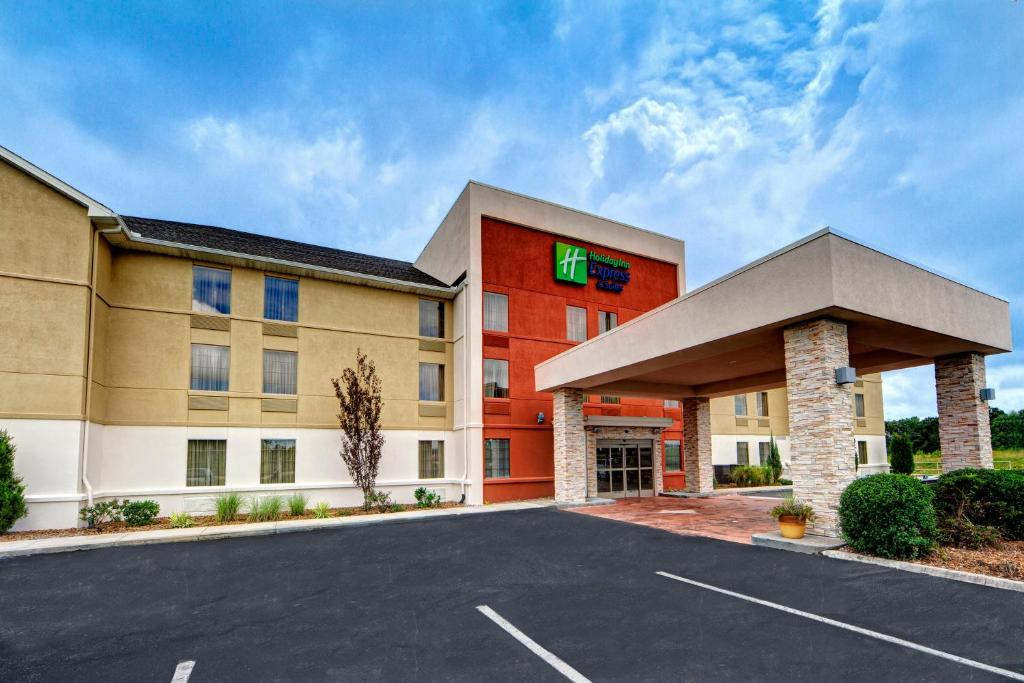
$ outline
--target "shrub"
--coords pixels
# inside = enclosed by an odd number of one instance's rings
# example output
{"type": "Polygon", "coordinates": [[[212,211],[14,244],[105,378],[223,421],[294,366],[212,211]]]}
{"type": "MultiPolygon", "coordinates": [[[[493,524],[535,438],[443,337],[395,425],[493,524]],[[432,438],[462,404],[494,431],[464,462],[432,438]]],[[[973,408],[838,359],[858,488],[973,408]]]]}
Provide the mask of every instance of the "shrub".
{"type": "Polygon", "coordinates": [[[0,534],[5,533],[19,519],[27,515],[27,508],[24,498],[25,487],[20,477],[15,474],[14,463],[16,448],[12,438],[6,430],[0,430],[0,534]]]}
{"type": "Polygon", "coordinates": [[[219,496],[216,500],[216,519],[221,522],[233,521],[239,513],[241,505],[241,497],[236,492],[219,496]]]}
{"type": "Polygon", "coordinates": [[[895,434],[891,440],[890,469],[892,473],[903,474],[912,474],[915,468],[913,449],[912,444],[908,436],[904,434],[895,434]]]}
{"type": "Polygon", "coordinates": [[[313,514],[315,518],[320,519],[330,518],[331,514],[331,510],[329,504],[326,502],[322,501],[317,503],[313,510],[313,514]]]}
{"type": "Polygon", "coordinates": [[[132,501],[124,500],[121,505],[121,514],[127,526],[141,526],[151,524],[153,520],[159,513],[159,505],[153,500],[132,501]]]}
{"type": "Polygon", "coordinates": [[[308,497],[300,493],[294,493],[289,497],[287,502],[289,510],[289,514],[293,516],[301,516],[305,514],[308,501],[308,497]]]}
{"type": "Polygon", "coordinates": [[[406,508],[402,505],[397,503],[393,503],[389,506],[388,511],[393,513],[396,512],[403,512],[406,508]]]}
{"type": "Polygon", "coordinates": [[[793,484],[792,480],[784,478],[780,478],[777,482],[781,485],[791,485],[793,484]]]}
{"type": "Polygon", "coordinates": [[[780,504],[774,507],[769,513],[775,519],[786,516],[798,517],[805,522],[812,520],[815,516],[811,506],[799,500],[792,496],[789,496],[780,504]]]}
{"type": "Polygon", "coordinates": [[[770,483],[775,484],[779,483],[783,469],[782,465],[781,456],[773,435],[771,435],[769,443],[769,452],[766,464],[768,470],[770,483]]]}
{"type": "Polygon", "coordinates": [[[121,504],[117,500],[100,502],[93,505],[84,507],[80,510],[79,517],[91,528],[99,528],[109,523],[122,521],[122,511],[121,504]]]}
{"type": "Polygon", "coordinates": [[[771,472],[768,467],[742,465],[731,468],[730,476],[733,482],[740,487],[749,487],[766,485],[770,482],[771,476],[771,472]]]}
{"type": "Polygon", "coordinates": [[[389,512],[393,504],[389,493],[384,491],[374,491],[365,496],[364,503],[364,509],[368,510],[373,509],[379,512],[389,512]]]}
{"type": "Polygon", "coordinates": [[[932,493],[923,483],[912,477],[901,474],[876,474],[854,481],[842,494],[838,513],[843,536],[854,550],[888,558],[911,559],[929,554],[933,550],[937,533],[935,512],[932,506],[932,493]]]}
{"type": "Polygon", "coordinates": [[[175,512],[170,515],[169,519],[170,527],[173,528],[186,528],[193,527],[196,523],[189,513],[185,512],[175,512]]]}
{"type": "Polygon", "coordinates": [[[249,513],[247,519],[250,522],[256,522],[275,521],[281,518],[282,510],[282,502],[281,498],[274,496],[259,498],[255,496],[250,500],[249,507],[249,513]]]}
{"type": "Polygon", "coordinates": [[[425,508],[428,507],[435,507],[440,505],[441,500],[440,495],[423,487],[419,487],[414,491],[414,495],[417,502],[417,507],[425,508]]]}
{"type": "Polygon", "coordinates": [[[934,506],[944,543],[974,547],[990,544],[993,540],[992,530],[1006,540],[1024,540],[1024,473],[1006,470],[974,469],[966,468],[943,474],[935,484],[934,506]]]}

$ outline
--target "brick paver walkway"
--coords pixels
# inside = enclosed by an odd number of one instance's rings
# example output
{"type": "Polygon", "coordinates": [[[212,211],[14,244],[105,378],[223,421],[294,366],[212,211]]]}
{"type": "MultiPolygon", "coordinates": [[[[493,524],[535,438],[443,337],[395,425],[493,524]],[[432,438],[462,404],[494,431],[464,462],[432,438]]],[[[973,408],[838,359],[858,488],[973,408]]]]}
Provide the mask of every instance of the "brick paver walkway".
{"type": "Polygon", "coordinates": [[[727,495],[696,499],[685,499],[666,497],[621,499],[613,505],[600,505],[570,508],[574,512],[650,526],[679,534],[705,536],[740,543],[751,544],[751,534],[777,530],[777,524],[767,513],[780,501],[761,499],[749,496],[727,495]]]}

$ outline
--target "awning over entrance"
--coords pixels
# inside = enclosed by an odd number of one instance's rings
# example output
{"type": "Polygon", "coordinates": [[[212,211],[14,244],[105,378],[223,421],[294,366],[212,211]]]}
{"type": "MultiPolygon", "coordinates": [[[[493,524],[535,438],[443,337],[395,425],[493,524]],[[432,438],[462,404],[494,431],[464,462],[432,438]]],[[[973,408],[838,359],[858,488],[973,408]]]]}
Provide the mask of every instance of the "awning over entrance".
{"type": "Polygon", "coordinates": [[[826,318],[847,324],[851,365],[862,374],[934,363],[935,358],[966,353],[994,354],[1012,350],[1008,302],[863,245],[826,228],[536,366],[536,388],[542,392],[570,386],[592,393],[677,399],[692,396],[712,397],[785,386],[787,378],[782,329],[804,321],[826,318]]]}

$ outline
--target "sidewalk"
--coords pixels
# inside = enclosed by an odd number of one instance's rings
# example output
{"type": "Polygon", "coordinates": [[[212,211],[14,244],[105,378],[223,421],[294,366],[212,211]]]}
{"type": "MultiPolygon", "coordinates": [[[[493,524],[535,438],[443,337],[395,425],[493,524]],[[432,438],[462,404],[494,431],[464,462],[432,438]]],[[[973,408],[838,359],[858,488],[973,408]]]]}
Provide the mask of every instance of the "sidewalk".
{"type": "Polygon", "coordinates": [[[75,551],[109,547],[266,535],[377,524],[411,522],[430,518],[482,514],[496,512],[544,508],[555,504],[546,502],[516,502],[437,509],[427,509],[396,513],[389,513],[290,521],[281,521],[145,531],[138,531],[82,536],[69,536],[6,542],[0,542],[0,559],[21,556],[75,551]]]}

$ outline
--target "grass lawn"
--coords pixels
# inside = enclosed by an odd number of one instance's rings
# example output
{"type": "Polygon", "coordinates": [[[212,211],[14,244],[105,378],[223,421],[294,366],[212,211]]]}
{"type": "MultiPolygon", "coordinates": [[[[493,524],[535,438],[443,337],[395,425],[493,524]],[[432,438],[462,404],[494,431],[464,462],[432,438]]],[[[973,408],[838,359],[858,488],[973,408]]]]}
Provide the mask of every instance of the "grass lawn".
{"type": "MultiPolygon", "coordinates": [[[[1024,470],[1024,450],[996,450],[993,454],[994,465],[996,469],[1019,469],[1024,470]]],[[[940,453],[915,453],[915,474],[941,474],[940,453]]]]}

